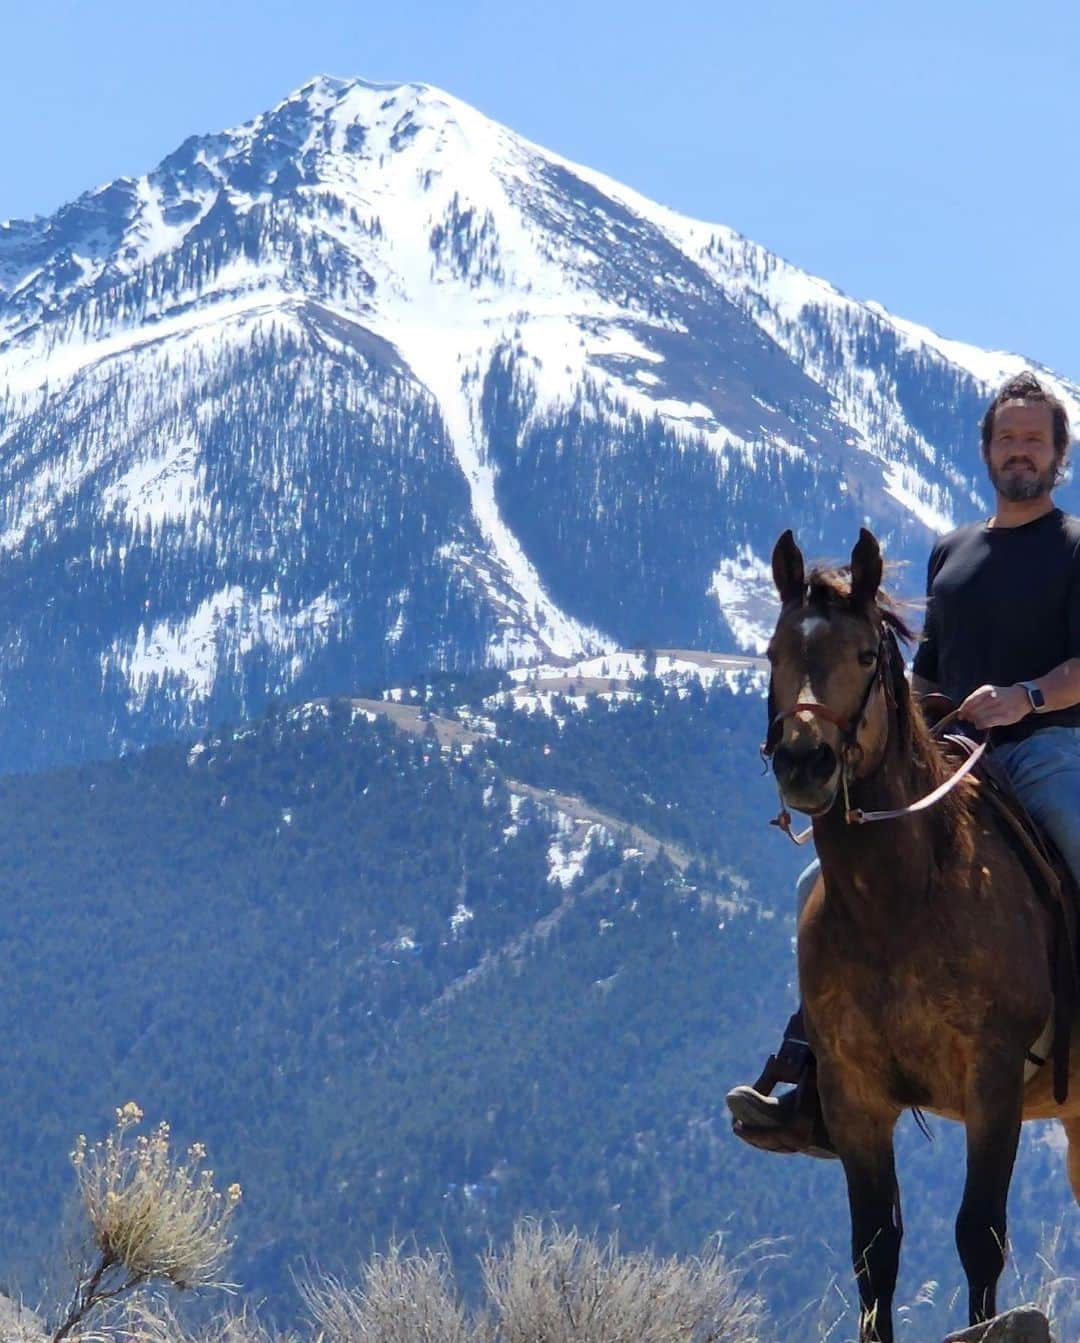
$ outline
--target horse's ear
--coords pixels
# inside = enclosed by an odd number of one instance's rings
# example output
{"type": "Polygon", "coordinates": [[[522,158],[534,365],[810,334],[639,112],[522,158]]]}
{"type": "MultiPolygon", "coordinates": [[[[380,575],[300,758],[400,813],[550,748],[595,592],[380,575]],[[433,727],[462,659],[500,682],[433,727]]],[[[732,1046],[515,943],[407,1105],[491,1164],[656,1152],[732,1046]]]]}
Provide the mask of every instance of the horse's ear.
{"type": "Polygon", "coordinates": [[[772,556],[772,570],[775,584],[783,604],[796,599],[801,600],[805,587],[805,577],[803,557],[794,539],[793,533],[789,528],[780,537],[776,543],[772,556]]]}
{"type": "Polygon", "coordinates": [[[876,595],[883,575],[883,564],[879,544],[871,532],[864,527],[860,529],[860,535],[851,555],[851,594],[852,604],[857,607],[871,605],[876,595]]]}

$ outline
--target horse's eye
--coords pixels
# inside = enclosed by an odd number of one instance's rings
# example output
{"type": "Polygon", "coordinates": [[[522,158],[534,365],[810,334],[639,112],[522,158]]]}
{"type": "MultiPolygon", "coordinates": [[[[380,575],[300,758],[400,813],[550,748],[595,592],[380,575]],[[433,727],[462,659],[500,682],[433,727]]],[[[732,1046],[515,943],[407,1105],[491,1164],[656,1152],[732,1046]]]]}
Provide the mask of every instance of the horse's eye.
{"type": "Polygon", "coordinates": [[[874,665],[877,659],[877,655],[875,651],[871,650],[861,650],[858,655],[858,659],[860,664],[865,667],[870,667],[874,665]]]}

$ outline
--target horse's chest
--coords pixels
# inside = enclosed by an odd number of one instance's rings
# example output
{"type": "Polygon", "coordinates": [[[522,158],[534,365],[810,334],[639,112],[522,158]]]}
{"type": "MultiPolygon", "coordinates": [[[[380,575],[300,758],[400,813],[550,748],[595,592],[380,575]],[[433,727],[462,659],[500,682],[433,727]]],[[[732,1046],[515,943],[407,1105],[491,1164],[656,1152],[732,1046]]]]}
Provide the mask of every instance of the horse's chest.
{"type": "Polygon", "coordinates": [[[819,1053],[849,1073],[859,1076],[867,1086],[901,1104],[927,1104],[949,1101],[953,1087],[963,1085],[966,1055],[965,1042],[971,1006],[949,991],[928,991],[926,978],[916,966],[900,971],[861,966],[831,978],[829,983],[807,995],[807,1008],[819,1053]],[[943,1086],[950,1096],[941,1096],[943,1086]]]}

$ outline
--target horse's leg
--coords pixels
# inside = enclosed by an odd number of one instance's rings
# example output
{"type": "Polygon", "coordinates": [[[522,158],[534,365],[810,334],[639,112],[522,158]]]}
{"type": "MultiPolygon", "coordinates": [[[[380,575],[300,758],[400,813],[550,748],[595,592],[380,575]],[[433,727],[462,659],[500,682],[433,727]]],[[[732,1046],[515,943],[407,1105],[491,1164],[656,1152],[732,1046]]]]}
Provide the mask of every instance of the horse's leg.
{"type": "MultiPolygon", "coordinates": [[[[966,1101],[967,1172],[963,1196],[956,1223],[956,1242],[969,1288],[969,1325],[992,1318],[996,1312],[996,1286],[1006,1259],[1006,1205],[1020,1132],[1022,1104],[1022,1074],[1013,1061],[997,1055],[984,1060],[975,1070],[966,1101]]],[[[1015,1058],[1023,1058],[1018,1049],[1015,1058]]]]}
{"type": "Polygon", "coordinates": [[[1067,1168],[1069,1181],[1077,1203],[1080,1204],[1080,1118],[1073,1118],[1061,1120],[1066,1135],[1068,1144],[1067,1151],[1067,1168]]]}
{"type": "Polygon", "coordinates": [[[892,1302],[897,1277],[902,1233],[893,1151],[893,1132],[898,1115],[890,1110],[874,1115],[860,1110],[857,1104],[839,1093],[825,1067],[819,1073],[826,1124],[842,1161],[846,1177],[852,1228],[852,1258],[860,1299],[860,1343],[893,1343],[892,1302]]]}

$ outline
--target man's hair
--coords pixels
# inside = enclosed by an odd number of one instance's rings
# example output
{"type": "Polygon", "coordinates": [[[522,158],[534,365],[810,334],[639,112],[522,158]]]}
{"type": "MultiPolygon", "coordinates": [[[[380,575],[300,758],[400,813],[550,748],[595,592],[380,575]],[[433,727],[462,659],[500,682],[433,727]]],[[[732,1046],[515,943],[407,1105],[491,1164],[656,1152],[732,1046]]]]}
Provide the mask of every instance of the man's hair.
{"type": "Polygon", "coordinates": [[[993,432],[995,414],[998,408],[1006,402],[1017,401],[1047,404],[1051,410],[1053,425],[1053,445],[1059,462],[1063,460],[1070,441],[1070,429],[1067,411],[1062,401],[1041,383],[1032,372],[1025,370],[1004,383],[995,396],[986,411],[981,422],[981,438],[984,457],[988,451],[993,432]]]}

